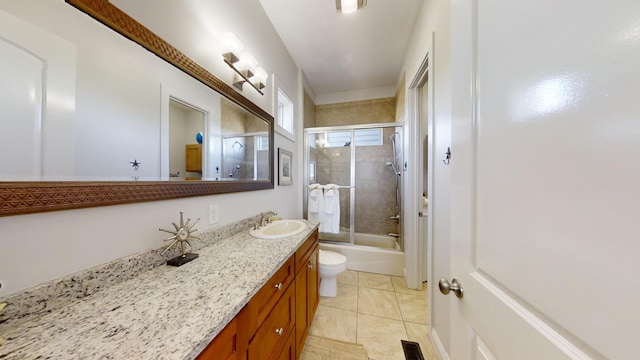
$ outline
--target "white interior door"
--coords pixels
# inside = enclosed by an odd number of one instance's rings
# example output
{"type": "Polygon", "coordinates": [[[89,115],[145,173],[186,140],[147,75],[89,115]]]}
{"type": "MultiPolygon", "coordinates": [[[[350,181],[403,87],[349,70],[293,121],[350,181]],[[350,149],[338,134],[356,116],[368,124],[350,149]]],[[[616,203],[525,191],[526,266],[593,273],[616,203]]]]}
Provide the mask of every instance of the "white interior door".
{"type": "Polygon", "coordinates": [[[75,174],[75,110],[76,52],[75,45],[16,17],[0,9],[0,179],[5,180],[67,180],[75,174]]]}
{"type": "Polygon", "coordinates": [[[43,94],[45,62],[24,49],[0,36],[0,102],[0,174],[13,176],[17,179],[32,178],[38,179],[41,175],[41,136],[43,105],[43,94]]]}
{"type": "Polygon", "coordinates": [[[640,1],[630,0],[585,2],[542,0],[526,2],[502,0],[454,0],[452,12],[453,101],[452,190],[452,276],[459,279],[465,293],[462,300],[448,294],[452,305],[451,359],[634,359],[640,355],[640,291],[635,277],[640,273],[638,215],[640,172],[640,80],[640,1]]]}

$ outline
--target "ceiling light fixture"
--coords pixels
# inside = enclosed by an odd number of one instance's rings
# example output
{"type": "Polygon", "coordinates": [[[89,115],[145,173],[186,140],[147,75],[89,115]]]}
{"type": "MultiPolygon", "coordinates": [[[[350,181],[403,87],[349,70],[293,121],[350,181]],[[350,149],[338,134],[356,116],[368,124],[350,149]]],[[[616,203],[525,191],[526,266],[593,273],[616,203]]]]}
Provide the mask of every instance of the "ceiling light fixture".
{"type": "Polygon", "coordinates": [[[356,11],[359,9],[363,8],[367,4],[367,0],[336,0],[336,10],[342,13],[351,13],[356,11]]]}

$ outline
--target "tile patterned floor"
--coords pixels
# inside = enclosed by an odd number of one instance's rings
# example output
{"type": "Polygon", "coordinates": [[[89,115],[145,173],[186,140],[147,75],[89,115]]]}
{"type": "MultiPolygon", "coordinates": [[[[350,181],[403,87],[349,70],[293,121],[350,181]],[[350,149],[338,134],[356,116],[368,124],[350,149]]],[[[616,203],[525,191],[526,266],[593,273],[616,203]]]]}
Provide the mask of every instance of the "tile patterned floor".
{"type": "Polygon", "coordinates": [[[405,360],[400,340],[404,339],[419,343],[426,360],[437,360],[427,336],[427,310],[426,289],[420,291],[408,289],[403,278],[348,270],[338,276],[338,296],[334,298],[321,297],[317,312],[309,334],[361,344],[367,349],[370,358],[376,360],[405,360]]]}

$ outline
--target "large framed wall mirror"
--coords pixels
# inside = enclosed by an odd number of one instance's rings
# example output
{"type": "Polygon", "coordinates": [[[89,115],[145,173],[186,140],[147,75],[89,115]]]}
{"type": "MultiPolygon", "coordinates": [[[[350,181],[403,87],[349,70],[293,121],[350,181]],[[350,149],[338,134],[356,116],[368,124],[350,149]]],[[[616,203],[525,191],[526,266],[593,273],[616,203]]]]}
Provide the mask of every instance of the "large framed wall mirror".
{"type": "MultiPolygon", "coordinates": [[[[171,89],[162,89],[162,113],[157,125],[160,134],[151,150],[144,149],[137,151],[147,155],[139,157],[119,150],[127,148],[122,131],[100,130],[100,146],[81,145],[83,137],[76,134],[75,142],[65,138],[80,131],[83,124],[64,123],[65,129],[49,129],[31,121],[28,129],[18,128],[16,123],[0,125],[0,143],[7,144],[11,151],[3,150],[0,155],[0,216],[4,216],[147,201],[274,188],[274,121],[272,116],[107,0],[65,0],[70,4],[129,39],[137,43],[214,91],[213,95],[198,103],[174,93],[171,89]],[[109,132],[120,132],[120,137],[109,138],[109,132]]],[[[21,79],[43,72],[38,62],[29,62],[29,53],[22,48],[0,41],[0,56],[21,65],[21,73],[15,71],[0,73],[0,77],[17,76],[21,79]]],[[[19,112],[21,104],[13,99],[0,99],[4,105],[16,107],[12,113],[19,112]]],[[[64,71],[75,68],[74,63],[59,67],[64,71]]],[[[63,114],[51,114],[62,118],[74,118],[63,114]]],[[[55,65],[48,64],[50,72],[55,72],[55,65]]],[[[42,86],[34,76],[35,87],[42,86]]]]}

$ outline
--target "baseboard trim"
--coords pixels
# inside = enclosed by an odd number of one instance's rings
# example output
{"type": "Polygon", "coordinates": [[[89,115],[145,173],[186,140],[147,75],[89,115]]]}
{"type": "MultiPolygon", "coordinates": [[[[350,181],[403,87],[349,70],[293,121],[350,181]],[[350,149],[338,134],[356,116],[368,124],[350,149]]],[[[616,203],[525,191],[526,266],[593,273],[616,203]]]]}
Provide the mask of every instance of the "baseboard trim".
{"type": "Polygon", "coordinates": [[[450,358],[438,336],[437,332],[435,328],[431,328],[431,332],[429,335],[435,353],[439,360],[450,360],[450,358]]]}

